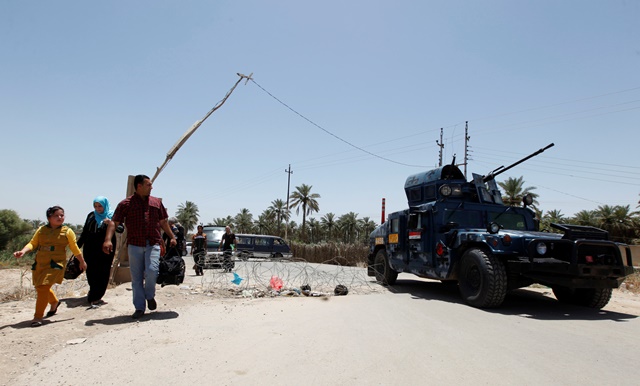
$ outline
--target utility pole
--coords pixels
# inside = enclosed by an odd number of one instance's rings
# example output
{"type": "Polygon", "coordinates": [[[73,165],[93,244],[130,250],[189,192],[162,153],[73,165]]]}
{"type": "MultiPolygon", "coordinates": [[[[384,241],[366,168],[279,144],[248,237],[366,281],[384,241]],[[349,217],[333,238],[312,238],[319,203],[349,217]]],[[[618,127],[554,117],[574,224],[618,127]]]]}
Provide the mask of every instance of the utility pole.
{"type": "Polygon", "coordinates": [[[443,157],[443,146],[444,148],[443,139],[443,128],[441,128],[440,133],[440,141],[436,141],[436,142],[440,149],[439,150],[439,167],[442,167],[443,157]]]}
{"type": "MultiPolygon", "coordinates": [[[[286,206],[286,212],[287,216],[288,217],[289,213],[289,205],[290,185],[290,177],[293,172],[291,169],[291,165],[289,163],[289,167],[285,171],[288,175],[287,197],[286,206]]],[[[285,231],[285,240],[287,240],[288,232],[288,218],[286,218],[285,224],[286,222],[285,231]]]]}
{"type": "Polygon", "coordinates": [[[201,119],[193,124],[172,147],[167,154],[165,160],[162,165],[158,167],[154,175],[151,179],[151,182],[154,182],[160,173],[177,152],[191,136],[209,116],[223,105],[230,96],[240,82],[244,79],[246,84],[249,80],[252,80],[253,72],[248,76],[238,73],[239,78],[232,88],[227,93],[223,99],[219,102],[201,119]]]}
{"type": "Polygon", "coordinates": [[[468,121],[466,121],[465,124],[465,142],[464,169],[464,173],[465,179],[467,178],[467,174],[468,154],[468,141],[470,140],[470,136],[468,134],[468,121]]]}

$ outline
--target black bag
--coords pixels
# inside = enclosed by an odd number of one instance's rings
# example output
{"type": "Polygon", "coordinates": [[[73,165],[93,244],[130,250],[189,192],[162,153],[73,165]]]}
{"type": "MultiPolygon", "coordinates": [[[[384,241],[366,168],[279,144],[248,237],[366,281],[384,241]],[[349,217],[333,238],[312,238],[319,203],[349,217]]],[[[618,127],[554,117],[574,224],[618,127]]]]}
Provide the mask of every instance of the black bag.
{"type": "Polygon", "coordinates": [[[184,281],[185,271],[185,263],[177,247],[170,247],[165,255],[160,258],[159,269],[159,273],[156,282],[163,287],[166,285],[179,285],[184,281]]]}
{"type": "Polygon", "coordinates": [[[348,294],[348,288],[345,286],[340,284],[336,286],[334,290],[334,295],[339,296],[344,296],[348,294]]]}
{"type": "Polygon", "coordinates": [[[83,272],[80,267],[80,263],[78,259],[77,260],[75,256],[71,256],[68,261],[66,267],[64,275],[64,278],[68,280],[73,280],[77,278],[83,272]]]}

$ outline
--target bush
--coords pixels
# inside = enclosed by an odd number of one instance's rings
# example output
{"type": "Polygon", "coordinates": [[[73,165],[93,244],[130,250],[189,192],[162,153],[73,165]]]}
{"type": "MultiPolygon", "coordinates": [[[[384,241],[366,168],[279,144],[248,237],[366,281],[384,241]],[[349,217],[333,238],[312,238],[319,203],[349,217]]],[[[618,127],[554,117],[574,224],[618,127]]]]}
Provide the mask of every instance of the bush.
{"type": "Polygon", "coordinates": [[[367,246],[360,244],[350,244],[333,242],[316,244],[305,244],[292,241],[290,245],[294,257],[310,263],[321,263],[346,266],[357,266],[362,267],[366,265],[366,261],[369,250],[367,246]]]}
{"type": "Polygon", "coordinates": [[[32,230],[31,225],[25,221],[21,219],[15,211],[7,209],[2,209],[0,212],[0,250],[4,250],[8,248],[10,243],[18,237],[32,230]]]}
{"type": "Polygon", "coordinates": [[[31,234],[24,234],[11,239],[8,243],[6,249],[0,252],[0,267],[23,267],[32,265],[35,257],[35,254],[32,252],[25,255],[21,259],[16,259],[13,255],[14,251],[20,250],[29,242],[31,238],[31,234]]]}

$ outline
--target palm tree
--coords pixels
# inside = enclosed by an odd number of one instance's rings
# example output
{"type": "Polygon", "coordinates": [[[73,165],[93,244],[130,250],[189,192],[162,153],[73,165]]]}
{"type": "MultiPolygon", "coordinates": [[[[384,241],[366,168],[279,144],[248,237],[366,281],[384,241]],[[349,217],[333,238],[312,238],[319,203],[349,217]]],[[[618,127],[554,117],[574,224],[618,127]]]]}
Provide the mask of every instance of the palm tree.
{"type": "Polygon", "coordinates": [[[348,243],[353,242],[356,231],[357,225],[357,214],[353,212],[350,212],[341,216],[340,216],[337,222],[338,224],[338,228],[342,231],[343,240],[348,243]]]}
{"type": "Polygon", "coordinates": [[[532,196],[533,200],[534,208],[538,203],[536,199],[539,196],[535,193],[531,193],[532,190],[536,189],[536,187],[528,187],[524,188],[524,181],[522,175],[518,178],[509,178],[503,182],[498,182],[499,186],[504,190],[504,195],[501,197],[505,205],[514,206],[520,206],[522,202],[523,197],[528,194],[532,196]]]}
{"type": "Polygon", "coordinates": [[[636,221],[633,221],[634,212],[630,212],[630,206],[614,206],[604,205],[598,207],[595,211],[598,227],[608,231],[613,240],[628,243],[634,238],[635,232],[636,221]]]}
{"type": "Polygon", "coordinates": [[[303,233],[306,225],[306,216],[319,211],[319,206],[317,199],[322,197],[316,193],[311,193],[311,185],[302,184],[301,186],[297,186],[295,191],[290,195],[291,203],[291,208],[296,208],[296,214],[299,214],[300,208],[302,208],[303,218],[302,225],[303,233]]]}
{"type": "Polygon", "coordinates": [[[199,216],[199,210],[196,204],[190,201],[187,201],[183,204],[179,204],[176,213],[176,217],[181,224],[184,228],[187,233],[193,230],[198,222],[199,216]]]}
{"type": "Polygon", "coordinates": [[[358,239],[366,244],[368,242],[368,238],[370,234],[378,225],[368,217],[364,217],[358,220],[357,227],[359,235],[358,239]]]}
{"type": "Polygon", "coordinates": [[[321,225],[324,229],[326,232],[327,237],[330,242],[334,239],[334,235],[336,226],[335,214],[330,212],[330,213],[325,214],[320,220],[321,225]]]}
{"type": "Polygon", "coordinates": [[[310,230],[311,238],[311,243],[315,243],[320,229],[320,223],[314,218],[310,217],[308,222],[308,226],[310,230]]]}
{"type": "Polygon", "coordinates": [[[268,209],[262,213],[254,223],[254,228],[261,234],[272,234],[274,226],[275,214],[272,210],[268,209]]]}
{"type": "Polygon", "coordinates": [[[279,199],[277,199],[273,201],[272,200],[271,205],[268,209],[272,211],[276,217],[277,231],[279,235],[281,232],[281,225],[283,220],[288,222],[288,215],[286,207],[286,201],[279,199]]]}
{"type": "Polygon", "coordinates": [[[37,229],[41,226],[45,224],[44,222],[39,219],[35,219],[37,220],[25,220],[23,221],[27,221],[32,224],[33,229],[37,229]]]}
{"type": "Polygon", "coordinates": [[[583,210],[576,213],[571,220],[574,224],[578,225],[587,226],[598,226],[597,221],[597,217],[595,211],[583,210]]]}
{"type": "Polygon", "coordinates": [[[547,212],[542,218],[541,225],[542,230],[556,233],[560,233],[560,231],[555,229],[551,227],[550,223],[563,223],[567,220],[560,210],[555,210],[555,209],[547,212]]]}
{"type": "Polygon", "coordinates": [[[251,233],[252,229],[253,220],[253,216],[247,208],[242,208],[240,212],[236,215],[235,220],[236,228],[238,233],[251,233]]]}
{"type": "Polygon", "coordinates": [[[214,218],[212,223],[209,225],[220,226],[229,226],[234,227],[235,223],[235,222],[234,218],[228,215],[226,218],[214,218]]]}

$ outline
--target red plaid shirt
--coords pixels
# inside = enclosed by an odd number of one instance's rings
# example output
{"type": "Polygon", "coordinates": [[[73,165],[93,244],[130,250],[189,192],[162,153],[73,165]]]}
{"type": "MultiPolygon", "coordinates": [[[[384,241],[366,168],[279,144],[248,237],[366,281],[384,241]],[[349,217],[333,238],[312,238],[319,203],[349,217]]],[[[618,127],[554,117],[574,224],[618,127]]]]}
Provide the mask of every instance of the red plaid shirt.
{"type": "Polygon", "coordinates": [[[167,212],[160,199],[152,196],[144,198],[134,193],[133,195],[121,201],[114,212],[112,220],[119,223],[124,222],[127,230],[127,240],[128,244],[138,246],[146,246],[147,240],[151,246],[162,243],[161,234],[161,229],[159,222],[168,218],[167,212]]]}

